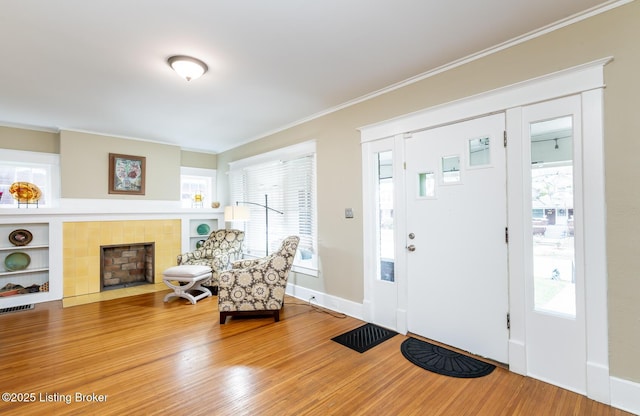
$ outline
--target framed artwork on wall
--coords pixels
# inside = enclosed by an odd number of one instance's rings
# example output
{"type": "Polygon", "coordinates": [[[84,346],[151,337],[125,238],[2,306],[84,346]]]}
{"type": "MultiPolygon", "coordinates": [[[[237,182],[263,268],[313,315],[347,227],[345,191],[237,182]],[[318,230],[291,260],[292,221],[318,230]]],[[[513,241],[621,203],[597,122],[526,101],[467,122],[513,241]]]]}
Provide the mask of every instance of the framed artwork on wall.
{"type": "Polygon", "coordinates": [[[141,195],[145,195],[145,168],[146,158],[141,156],[135,156],[109,153],[109,194],[120,194],[141,195]]]}

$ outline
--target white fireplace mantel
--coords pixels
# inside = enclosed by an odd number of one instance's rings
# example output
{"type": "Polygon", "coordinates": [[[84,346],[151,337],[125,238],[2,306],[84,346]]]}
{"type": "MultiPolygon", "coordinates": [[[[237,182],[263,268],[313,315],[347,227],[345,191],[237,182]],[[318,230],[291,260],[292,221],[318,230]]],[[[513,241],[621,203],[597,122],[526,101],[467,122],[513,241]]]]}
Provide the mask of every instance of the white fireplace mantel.
{"type": "Polygon", "coordinates": [[[122,221],[176,219],[181,221],[181,243],[183,253],[190,250],[191,231],[192,225],[200,220],[215,220],[219,228],[224,227],[223,209],[199,208],[182,208],[179,201],[162,201],[115,199],[62,199],[53,207],[36,207],[32,205],[15,208],[0,208],[0,224],[10,225],[10,228],[24,228],[23,225],[44,224],[48,225],[49,246],[49,293],[31,294],[0,297],[0,308],[11,307],[29,303],[36,303],[62,299],[63,285],[63,224],[69,222],[102,221],[122,221]]]}

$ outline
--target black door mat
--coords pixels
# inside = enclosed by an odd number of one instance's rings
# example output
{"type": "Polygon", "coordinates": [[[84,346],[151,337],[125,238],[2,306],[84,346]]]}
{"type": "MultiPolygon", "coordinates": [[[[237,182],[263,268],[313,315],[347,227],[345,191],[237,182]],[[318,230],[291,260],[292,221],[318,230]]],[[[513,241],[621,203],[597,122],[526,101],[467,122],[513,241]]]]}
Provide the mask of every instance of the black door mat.
{"type": "Polygon", "coordinates": [[[465,355],[415,338],[409,338],[401,344],[401,351],[404,357],[416,365],[427,370],[439,374],[459,378],[473,378],[485,376],[489,374],[496,368],[495,365],[487,363],[465,355]]]}
{"type": "Polygon", "coordinates": [[[360,327],[342,334],[336,337],[332,338],[332,340],[361,353],[362,353],[397,335],[397,332],[386,329],[373,324],[368,323],[360,327]]]}

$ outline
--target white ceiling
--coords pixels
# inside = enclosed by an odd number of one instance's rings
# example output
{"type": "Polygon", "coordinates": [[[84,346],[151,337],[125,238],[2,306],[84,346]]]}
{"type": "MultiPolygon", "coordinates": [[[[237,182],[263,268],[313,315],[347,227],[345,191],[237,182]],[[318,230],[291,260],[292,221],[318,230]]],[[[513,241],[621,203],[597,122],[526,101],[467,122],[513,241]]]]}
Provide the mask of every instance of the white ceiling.
{"type": "Polygon", "coordinates": [[[187,149],[221,152],[359,98],[597,6],[610,5],[611,1],[583,0],[263,0],[0,0],[0,124],[8,126],[75,130],[175,144],[187,149]],[[194,56],[208,63],[209,71],[201,78],[188,83],[172,71],[165,60],[177,54],[194,56]]]}

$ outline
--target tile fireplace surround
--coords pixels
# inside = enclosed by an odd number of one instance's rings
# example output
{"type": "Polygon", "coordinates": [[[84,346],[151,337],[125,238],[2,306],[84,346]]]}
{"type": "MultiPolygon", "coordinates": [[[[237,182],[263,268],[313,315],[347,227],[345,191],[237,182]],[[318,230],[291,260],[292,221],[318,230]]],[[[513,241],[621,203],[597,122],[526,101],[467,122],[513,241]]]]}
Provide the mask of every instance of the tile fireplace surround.
{"type": "Polygon", "coordinates": [[[181,222],[178,218],[168,220],[133,220],[109,221],[65,222],[63,226],[63,299],[85,295],[96,294],[101,292],[100,271],[100,247],[108,245],[155,242],[155,263],[154,282],[162,285],[162,271],[176,264],[176,256],[181,253],[181,222]]]}

